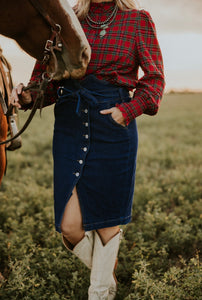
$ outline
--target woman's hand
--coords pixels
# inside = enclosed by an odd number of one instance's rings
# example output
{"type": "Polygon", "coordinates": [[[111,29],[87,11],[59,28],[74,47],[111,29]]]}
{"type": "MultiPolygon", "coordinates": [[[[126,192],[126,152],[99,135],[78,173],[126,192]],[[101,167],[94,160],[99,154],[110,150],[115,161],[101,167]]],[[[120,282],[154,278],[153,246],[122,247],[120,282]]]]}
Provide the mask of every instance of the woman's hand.
{"type": "Polygon", "coordinates": [[[115,107],[111,107],[113,108],[102,110],[101,109],[100,113],[105,115],[106,114],[111,114],[111,116],[114,120],[116,122],[123,126],[126,126],[125,120],[122,113],[119,109],[120,108],[115,107]]]}
{"type": "Polygon", "coordinates": [[[13,88],[13,89],[10,96],[10,103],[14,106],[18,108],[20,108],[24,105],[30,104],[32,101],[31,95],[29,91],[23,91],[23,88],[24,86],[21,82],[20,84],[13,88]]]}

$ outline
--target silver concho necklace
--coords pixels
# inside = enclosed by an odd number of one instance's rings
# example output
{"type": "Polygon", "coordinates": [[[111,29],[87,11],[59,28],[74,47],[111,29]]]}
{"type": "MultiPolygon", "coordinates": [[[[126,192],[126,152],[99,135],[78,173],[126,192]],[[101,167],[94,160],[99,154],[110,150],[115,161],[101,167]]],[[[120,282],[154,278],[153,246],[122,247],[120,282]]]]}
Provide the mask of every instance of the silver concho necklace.
{"type": "Polygon", "coordinates": [[[118,10],[118,6],[116,4],[112,12],[108,18],[104,21],[102,22],[94,21],[88,14],[86,17],[87,24],[92,28],[100,30],[99,35],[101,38],[104,37],[107,32],[106,30],[109,26],[114,20],[116,16],[118,10]]]}

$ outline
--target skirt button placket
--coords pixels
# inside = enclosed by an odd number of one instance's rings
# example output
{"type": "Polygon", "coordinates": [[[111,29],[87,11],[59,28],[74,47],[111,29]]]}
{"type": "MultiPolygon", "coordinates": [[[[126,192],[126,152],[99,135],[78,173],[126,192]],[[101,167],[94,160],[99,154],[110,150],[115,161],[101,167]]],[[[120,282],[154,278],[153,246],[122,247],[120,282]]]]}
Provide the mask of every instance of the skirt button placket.
{"type": "MultiPolygon", "coordinates": [[[[86,141],[86,143],[89,137],[89,129],[88,114],[89,110],[86,108],[82,110],[85,113],[84,122],[83,122],[85,129],[86,127],[85,132],[87,128],[87,133],[84,133],[83,135],[86,141]]],[[[78,178],[80,175],[81,174],[84,162],[84,159],[78,159],[77,161],[80,165],[80,172],[78,172],[78,171],[73,174],[78,178]]],[[[81,148],[85,154],[88,150],[88,145],[84,146],[85,147],[81,148]]]]}

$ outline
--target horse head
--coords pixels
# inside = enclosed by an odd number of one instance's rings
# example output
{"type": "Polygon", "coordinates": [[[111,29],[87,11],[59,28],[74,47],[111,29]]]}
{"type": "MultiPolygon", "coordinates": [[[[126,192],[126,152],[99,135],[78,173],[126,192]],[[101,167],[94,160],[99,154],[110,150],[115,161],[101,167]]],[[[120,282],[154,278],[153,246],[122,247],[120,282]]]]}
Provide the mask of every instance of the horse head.
{"type": "Polygon", "coordinates": [[[57,26],[59,32],[60,46],[59,44],[60,49],[51,54],[47,64],[47,71],[50,73],[54,73],[54,79],[59,80],[63,78],[81,78],[85,73],[90,59],[91,51],[89,44],[78,20],[67,0],[37,0],[32,1],[28,0],[1,0],[0,23],[0,33],[15,40],[20,45],[23,50],[38,60],[43,60],[44,56],[44,49],[53,34],[54,28],[52,27],[57,26]],[[39,6],[43,13],[43,14],[38,10],[39,6]]]}

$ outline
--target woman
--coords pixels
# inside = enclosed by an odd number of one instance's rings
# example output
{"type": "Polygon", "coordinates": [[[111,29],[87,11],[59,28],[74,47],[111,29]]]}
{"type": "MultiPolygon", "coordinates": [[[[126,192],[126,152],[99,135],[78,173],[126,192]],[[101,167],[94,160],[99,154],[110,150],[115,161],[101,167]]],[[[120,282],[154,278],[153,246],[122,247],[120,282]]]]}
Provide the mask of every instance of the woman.
{"type": "MultiPolygon", "coordinates": [[[[103,299],[114,299],[116,292],[116,280],[114,272],[121,236],[119,225],[128,223],[131,219],[131,211],[134,188],[135,173],[137,150],[137,135],[136,118],[142,114],[153,115],[157,113],[164,87],[163,62],[155,30],[155,26],[148,12],[137,9],[134,0],[78,0],[75,10],[80,20],[92,49],[92,57],[85,77],[80,80],[67,79],[61,82],[53,81],[49,84],[46,94],[46,106],[55,102],[55,122],[53,143],[55,219],[56,230],[62,233],[64,245],[84,262],[91,271],[90,285],[88,293],[90,300],[103,299]],[[140,66],[145,75],[138,80],[138,72],[140,66]],[[134,91],[132,97],[129,96],[129,91],[134,91]]],[[[34,101],[34,97],[31,98],[29,93],[22,92],[21,84],[12,93],[13,104],[24,107],[34,101]]],[[[35,81],[43,70],[43,66],[37,62],[30,81],[35,81]]]]}

